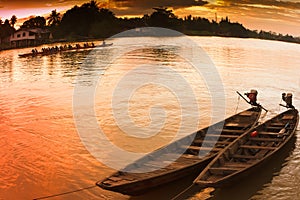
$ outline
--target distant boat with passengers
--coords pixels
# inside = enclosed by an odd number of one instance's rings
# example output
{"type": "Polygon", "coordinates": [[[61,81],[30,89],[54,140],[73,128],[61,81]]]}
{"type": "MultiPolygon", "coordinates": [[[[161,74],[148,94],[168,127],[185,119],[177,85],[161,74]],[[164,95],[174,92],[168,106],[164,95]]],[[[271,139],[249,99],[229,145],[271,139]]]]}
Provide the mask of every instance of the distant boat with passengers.
{"type": "Polygon", "coordinates": [[[54,47],[42,48],[40,52],[36,49],[32,49],[31,53],[19,54],[19,57],[26,58],[26,57],[30,57],[43,56],[56,54],[62,52],[77,50],[81,50],[90,49],[98,47],[108,47],[113,45],[113,43],[111,43],[107,44],[104,40],[102,43],[102,44],[96,46],[93,42],[91,43],[84,43],[82,47],[80,44],[77,44],[73,46],[69,44],[70,45],[56,46],[54,47]]]}

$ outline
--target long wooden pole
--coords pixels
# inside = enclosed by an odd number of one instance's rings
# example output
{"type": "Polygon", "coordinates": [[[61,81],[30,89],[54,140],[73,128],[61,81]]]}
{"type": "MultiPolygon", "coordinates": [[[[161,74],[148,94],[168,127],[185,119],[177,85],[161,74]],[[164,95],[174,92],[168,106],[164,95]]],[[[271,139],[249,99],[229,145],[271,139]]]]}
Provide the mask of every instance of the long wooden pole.
{"type": "Polygon", "coordinates": [[[278,104],[281,106],[286,108],[290,108],[287,106],[282,104],[278,104]]]}
{"type": "MultiPolygon", "coordinates": [[[[250,103],[251,102],[247,100],[240,92],[236,91],[238,95],[242,97],[248,104],[253,105],[250,103]]],[[[263,105],[257,104],[258,107],[260,107],[267,112],[269,111],[262,106],[263,105]]]]}
{"type": "Polygon", "coordinates": [[[236,91],[238,93],[236,94],[240,94],[238,95],[243,98],[248,104],[251,104],[250,101],[247,100],[240,92],[236,91]]]}

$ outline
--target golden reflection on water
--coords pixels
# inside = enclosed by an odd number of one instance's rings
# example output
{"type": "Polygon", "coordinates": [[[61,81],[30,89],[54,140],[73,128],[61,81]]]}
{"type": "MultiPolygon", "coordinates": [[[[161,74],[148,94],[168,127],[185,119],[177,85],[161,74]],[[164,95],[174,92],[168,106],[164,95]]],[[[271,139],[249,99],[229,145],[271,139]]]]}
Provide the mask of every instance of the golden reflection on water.
{"type": "MultiPolygon", "coordinates": [[[[1,132],[0,141],[1,150],[0,157],[0,165],[2,169],[0,175],[2,177],[0,189],[0,199],[31,199],[51,193],[57,193],[68,190],[72,187],[78,187],[76,183],[68,183],[65,177],[74,173],[72,172],[85,168],[79,163],[83,161],[83,155],[87,154],[77,134],[73,120],[72,105],[72,98],[73,88],[69,84],[73,80],[64,78],[68,66],[59,64],[61,63],[60,55],[20,59],[18,56],[19,49],[1,52],[0,71],[1,69],[0,82],[0,128],[1,132]],[[79,157],[82,161],[78,162],[79,157]]],[[[89,155],[89,159],[94,163],[93,158],[89,155]]],[[[94,166],[100,165],[95,162],[94,166]]],[[[75,69],[72,73],[76,73],[75,69]]]]}
{"type": "MultiPolygon", "coordinates": [[[[172,89],[158,83],[158,79],[162,79],[160,72],[155,70],[155,66],[167,67],[172,69],[175,73],[179,73],[184,79],[191,86],[195,96],[200,105],[204,103],[205,107],[205,112],[209,112],[210,104],[210,98],[204,82],[194,68],[185,62],[185,60],[171,51],[167,51],[163,49],[141,49],[141,50],[130,52],[119,58],[107,68],[98,85],[96,96],[96,111],[99,125],[109,140],[119,147],[127,151],[134,152],[150,152],[171,142],[175,137],[180,128],[183,116],[181,111],[180,98],[172,89]],[[144,77],[148,76],[152,77],[151,81],[141,85],[134,82],[122,82],[122,78],[140,67],[146,67],[137,72],[136,76],[144,77]],[[120,128],[122,121],[115,121],[117,112],[124,112],[127,107],[133,127],[126,126],[126,130],[120,128]],[[121,83],[122,93],[131,94],[129,99],[119,99],[116,89],[121,83]],[[112,103],[113,98],[117,99],[117,103],[122,105],[123,111],[114,111],[112,103]],[[151,113],[155,108],[164,110],[165,114],[158,115],[151,113]],[[164,123],[159,127],[159,122],[164,123]],[[130,135],[134,132],[136,136],[130,135]],[[144,132],[138,132],[139,130],[144,132]]],[[[201,119],[194,130],[209,123],[210,118],[201,119]]],[[[163,82],[171,81],[166,77],[163,82]]],[[[198,116],[192,116],[200,119],[201,111],[198,116]]],[[[181,83],[178,81],[178,89],[181,83]]],[[[190,109],[198,109],[196,105],[195,107],[190,109]]]]}
{"type": "MultiPolygon", "coordinates": [[[[30,199],[68,191],[92,185],[114,171],[93,158],[82,144],[76,130],[73,117],[72,102],[74,84],[78,71],[83,70],[88,74],[97,72],[97,66],[83,69],[81,64],[89,52],[74,52],[42,57],[20,59],[17,54],[31,51],[28,49],[18,49],[0,52],[0,169],[0,199],[30,199]]],[[[199,118],[199,127],[203,127],[211,123],[210,114],[211,110],[211,96],[202,77],[178,55],[168,49],[144,49],[135,52],[131,52],[115,61],[106,71],[101,82],[101,87],[97,88],[95,99],[96,104],[95,111],[99,124],[109,139],[116,145],[128,151],[137,152],[148,152],[170,142],[175,135],[181,121],[180,114],[180,104],[177,98],[168,88],[154,84],[147,84],[136,89],[132,94],[128,102],[119,102],[122,104],[128,103],[128,109],[131,119],[138,128],[151,126],[151,107],[160,106],[166,111],[164,126],[157,129],[157,133],[146,139],[133,137],[119,129],[114,119],[111,104],[114,88],[124,74],[140,65],[152,63],[170,67],[185,78],[194,91],[199,107],[189,104],[190,108],[199,109],[199,116],[189,116],[199,118]]],[[[226,116],[235,114],[238,101],[235,91],[247,91],[255,87],[259,92],[259,100],[269,111],[267,117],[274,115],[281,111],[278,108],[281,92],[294,92],[294,105],[300,108],[299,73],[300,60],[298,59],[300,52],[299,45],[269,41],[227,38],[203,37],[192,37],[198,44],[204,47],[216,65],[222,78],[226,95],[226,116]]],[[[297,177],[299,177],[299,139],[296,147],[288,162],[276,178],[261,191],[257,198],[270,197],[274,192],[283,189],[282,193],[286,198],[299,196],[297,177]]],[[[63,199],[126,199],[130,197],[96,188],[95,189],[64,196],[63,199]]],[[[194,194],[195,198],[206,198],[211,191],[206,189],[204,193],[194,194]]],[[[110,56],[110,49],[101,51],[102,60],[110,56]]],[[[240,102],[238,111],[249,107],[244,102],[240,102]]],[[[175,193],[172,187],[162,191],[166,193],[175,193]]],[[[102,152],[109,159],[114,159],[106,152],[102,152]]],[[[123,48],[114,44],[113,48],[123,48]]]]}
{"type": "MultiPolygon", "coordinates": [[[[154,85],[147,85],[136,90],[129,102],[129,108],[128,112],[133,123],[137,129],[142,127],[146,128],[149,127],[152,121],[150,114],[152,108],[158,106],[166,112],[165,116],[161,116],[164,127],[155,127],[155,134],[147,133],[140,133],[141,137],[142,135],[146,138],[140,138],[132,136],[128,136],[128,129],[124,131],[119,128],[118,124],[115,120],[110,101],[106,102],[98,102],[102,104],[102,107],[106,107],[105,113],[101,108],[101,114],[99,117],[100,125],[106,135],[114,144],[127,151],[138,152],[150,152],[167,144],[175,137],[176,132],[179,128],[180,124],[180,108],[175,96],[168,89],[154,85]],[[151,98],[146,101],[145,98],[151,98]],[[164,100],[168,98],[168,102],[164,100]]],[[[132,131],[136,131],[134,127],[132,127],[132,131]]],[[[160,116],[153,116],[157,118],[160,116]]]]}
{"type": "Polygon", "coordinates": [[[200,190],[202,191],[196,194],[192,197],[191,196],[190,200],[205,200],[211,198],[211,194],[215,189],[211,187],[207,188],[206,188],[202,190],[200,190]]]}

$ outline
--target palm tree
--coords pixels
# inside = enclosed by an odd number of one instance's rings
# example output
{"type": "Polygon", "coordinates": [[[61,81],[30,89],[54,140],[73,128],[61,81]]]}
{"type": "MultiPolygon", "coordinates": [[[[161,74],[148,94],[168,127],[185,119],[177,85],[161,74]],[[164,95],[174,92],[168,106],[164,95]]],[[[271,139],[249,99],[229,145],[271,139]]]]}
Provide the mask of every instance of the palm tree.
{"type": "Polygon", "coordinates": [[[17,21],[17,18],[14,14],[11,18],[10,22],[12,26],[13,28],[14,26],[15,25],[17,21]]]}
{"type": "Polygon", "coordinates": [[[50,26],[54,26],[58,25],[61,19],[60,14],[61,13],[57,13],[56,8],[54,11],[53,9],[50,15],[47,19],[48,19],[48,25],[50,26]]]}
{"type": "Polygon", "coordinates": [[[81,6],[84,7],[90,8],[94,10],[99,10],[99,3],[96,1],[92,0],[88,3],[86,3],[81,6]]]}
{"type": "Polygon", "coordinates": [[[90,4],[90,7],[94,8],[98,8],[98,2],[93,0],[91,0],[89,4],[90,4]]]}

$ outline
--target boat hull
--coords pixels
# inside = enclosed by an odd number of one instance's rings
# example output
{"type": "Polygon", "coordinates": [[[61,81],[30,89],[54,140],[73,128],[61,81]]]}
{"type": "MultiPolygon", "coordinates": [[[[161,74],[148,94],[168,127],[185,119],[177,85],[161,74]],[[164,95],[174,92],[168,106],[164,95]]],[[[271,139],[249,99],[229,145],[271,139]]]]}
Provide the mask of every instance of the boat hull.
{"type": "Polygon", "coordinates": [[[286,151],[294,137],[298,125],[299,117],[297,110],[283,112],[287,114],[293,113],[294,119],[288,122],[284,122],[281,127],[273,127],[275,129],[281,130],[284,128],[284,124],[293,124],[291,128],[288,130],[286,135],[279,135],[280,131],[276,132],[271,131],[267,132],[265,131],[272,129],[270,125],[275,118],[279,116],[285,116],[281,114],[256,127],[246,132],[242,135],[237,140],[226,147],[219,155],[214,158],[193,182],[197,184],[201,187],[225,187],[234,184],[248,176],[253,175],[259,170],[263,168],[266,164],[276,159],[278,154],[282,153],[282,151],[286,151]],[[244,155],[240,153],[244,151],[244,148],[258,152],[257,155],[244,155]],[[266,135],[265,137],[256,137],[250,136],[253,131],[266,135]],[[251,141],[259,141],[264,145],[259,146],[251,141]],[[259,154],[261,150],[263,154],[259,154]],[[227,166],[232,166],[232,170],[231,168],[227,166]],[[240,169],[236,168],[240,166],[240,169]]]}
{"type": "Polygon", "coordinates": [[[127,195],[137,196],[145,193],[152,189],[154,189],[162,185],[167,184],[174,181],[179,180],[186,177],[187,176],[192,176],[196,177],[214,157],[215,156],[212,156],[200,162],[188,167],[159,176],[154,177],[140,181],[132,182],[127,184],[115,186],[111,187],[112,186],[107,186],[100,181],[95,184],[101,187],[101,188],[109,190],[127,195]]]}
{"type": "Polygon", "coordinates": [[[113,43],[109,43],[111,44],[103,44],[96,46],[89,46],[75,47],[63,49],[62,50],[60,49],[53,51],[41,52],[33,53],[19,54],[19,57],[23,58],[30,57],[44,56],[58,54],[58,53],[74,51],[89,50],[94,49],[92,48],[103,47],[108,47],[113,45],[113,43]]]}
{"type": "MultiPolygon", "coordinates": [[[[173,162],[169,165],[161,168],[155,171],[140,173],[135,173],[125,172],[128,170],[123,170],[116,173],[103,180],[96,183],[99,186],[104,189],[113,191],[128,195],[138,195],[155,188],[161,185],[169,183],[191,175],[197,176],[217,154],[221,148],[231,143],[233,140],[256,124],[258,120],[261,110],[260,108],[252,108],[228,118],[222,122],[217,123],[209,127],[202,129],[175,142],[169,145],[166,152],[163,148],[153,152],[138,160],[140,164],[140,168],[147,166],[151,163],[156,164],[154,158],[161,155],[168,155],[169,153],[173,153],[185,143],[188,146],[184,146],[185,152],[177,157],[178,159],[173,162]],[[211,128],[221,128],[221,135],[216,135],[212,134],[207,130],[211,128]],[[207,153],[199,157],[198,154],[201,150],[200,149],[207,151],[207,153]],[[211,144],[210,137],[216,137],[216,142],[211,144]],[[246,128],[239,123],[243,124],[247,123],[246,128]]],[[[131,165],[135,166],[137,162],[131,165]]]]}

